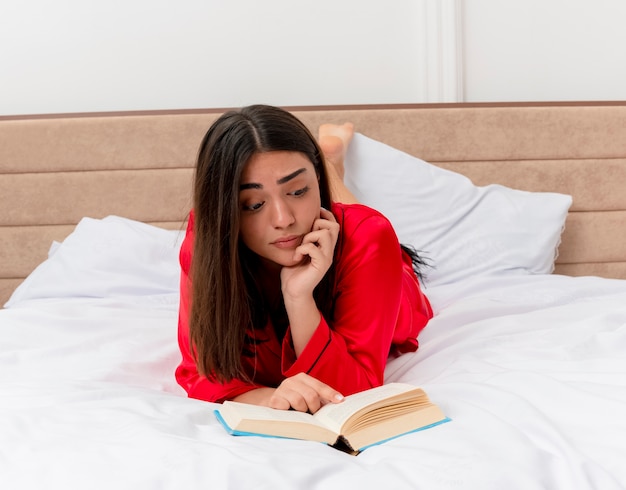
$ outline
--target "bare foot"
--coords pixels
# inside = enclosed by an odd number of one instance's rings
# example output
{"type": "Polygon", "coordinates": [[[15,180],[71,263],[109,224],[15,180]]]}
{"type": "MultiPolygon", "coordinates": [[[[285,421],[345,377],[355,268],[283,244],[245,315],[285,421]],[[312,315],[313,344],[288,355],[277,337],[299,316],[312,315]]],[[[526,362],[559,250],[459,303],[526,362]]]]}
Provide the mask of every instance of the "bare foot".
{"type": "Polygon", "coordinates": [[[343,180],[344,174],[344,161],[348,146],[354,134],[354,125],[350,122],[346,122],[341,125],[333,124],[323,124],[319,127],[318,134],[318,141],[327,162],[327,164],[332,164],[341,180],[343,180]]]}

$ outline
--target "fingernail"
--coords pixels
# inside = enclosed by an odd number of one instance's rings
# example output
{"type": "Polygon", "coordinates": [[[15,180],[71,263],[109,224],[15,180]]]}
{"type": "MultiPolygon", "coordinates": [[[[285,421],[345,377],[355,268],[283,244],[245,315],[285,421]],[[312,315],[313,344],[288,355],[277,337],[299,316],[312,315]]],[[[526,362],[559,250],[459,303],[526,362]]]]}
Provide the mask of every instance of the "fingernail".
{"type": "Polygon", "coordinates": [[[334,397],[336,401],[342,401],[344,399],[343,395],[339,394],[336,394],[335,397],[334,397]]]}

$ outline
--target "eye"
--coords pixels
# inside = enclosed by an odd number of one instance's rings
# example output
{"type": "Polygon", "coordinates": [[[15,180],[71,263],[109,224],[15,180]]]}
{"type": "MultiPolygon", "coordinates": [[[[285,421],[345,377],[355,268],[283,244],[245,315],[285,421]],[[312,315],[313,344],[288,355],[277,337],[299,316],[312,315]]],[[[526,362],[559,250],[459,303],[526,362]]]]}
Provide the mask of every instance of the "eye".
{"type": "Polygon", "coordinates": [[[243,203],[241,206],[242,210],[247,211],[256,211],[260,209],[264,204],[264,202],[255,202],[257,203],[247,204],[243,203]]]}
{"type": "Polygon", "coordinates": [[[307,186],[305,186],[305,187],[292,192],[289,194],[296,197],[300,197],[307,193],[309,191],[309,187],[307,186]]]}

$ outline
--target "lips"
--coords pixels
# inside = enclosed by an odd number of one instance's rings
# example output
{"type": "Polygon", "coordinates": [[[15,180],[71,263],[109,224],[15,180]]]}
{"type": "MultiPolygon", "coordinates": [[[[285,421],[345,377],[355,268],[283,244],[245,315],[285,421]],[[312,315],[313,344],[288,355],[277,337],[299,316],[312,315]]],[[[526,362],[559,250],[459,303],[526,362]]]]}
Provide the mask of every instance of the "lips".
{"type": "Polygon", "coordinates": [[[294,248],[300,245],[301,239],[301,235],[293,235],[289,236],[282,237],[271,243],[278,248],[285,249],[294,248]]]}

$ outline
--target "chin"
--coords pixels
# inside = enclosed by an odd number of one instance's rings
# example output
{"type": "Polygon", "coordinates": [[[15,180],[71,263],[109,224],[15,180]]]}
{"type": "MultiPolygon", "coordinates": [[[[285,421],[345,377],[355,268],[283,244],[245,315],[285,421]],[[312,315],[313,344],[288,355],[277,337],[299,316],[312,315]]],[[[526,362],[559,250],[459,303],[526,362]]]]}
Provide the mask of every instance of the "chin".
{"type": "Polygon", "coordinates": [[[263,257],[262,261],[266,268],[270,270],[276,269],[278,271],[284,267],[289,267],[297,265],[298,262],[294,261],[291,257],[286,257],[288,256],[282,257],[275,256],[271,258],[263,257]]]}
{"type": "Polygon", "coordinates": [[[283,259],[279,259],[273,263],[281,267],[290,267],[295,266],[302,262],[303,261],[296,261],[291,258],[287,258],[283,259]]]}

